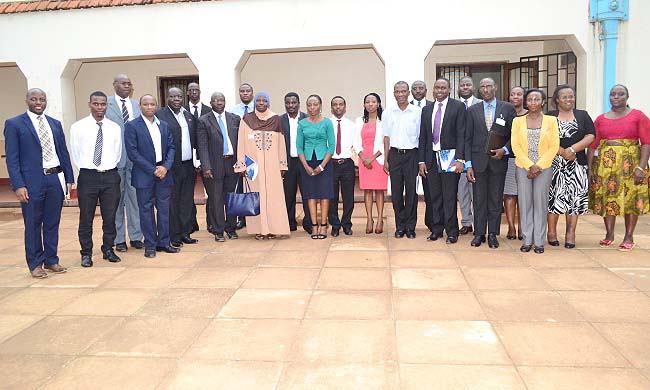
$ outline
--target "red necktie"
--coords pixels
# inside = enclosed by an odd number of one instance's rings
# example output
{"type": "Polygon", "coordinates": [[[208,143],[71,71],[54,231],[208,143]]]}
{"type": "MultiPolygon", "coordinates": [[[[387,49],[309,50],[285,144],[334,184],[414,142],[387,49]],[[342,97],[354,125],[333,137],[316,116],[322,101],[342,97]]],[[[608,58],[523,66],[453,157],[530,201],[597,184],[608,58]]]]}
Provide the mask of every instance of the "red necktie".
{"type": "Polygon", "coordinates": [[[340,119],[336,121],[338,122],[337,126],[337,137],[336,150],[336,154],[339,155],[341,154],[341,123],[340,125],[341,120],[340,119]]]}

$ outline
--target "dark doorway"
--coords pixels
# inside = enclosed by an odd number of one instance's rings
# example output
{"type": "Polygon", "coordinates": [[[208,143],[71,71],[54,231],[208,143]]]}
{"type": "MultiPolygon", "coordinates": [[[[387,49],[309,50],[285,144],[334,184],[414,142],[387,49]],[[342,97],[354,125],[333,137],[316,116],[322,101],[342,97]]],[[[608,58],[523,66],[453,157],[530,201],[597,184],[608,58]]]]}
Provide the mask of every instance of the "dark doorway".
{"type": "Polygon", "coordinates": [[[167,92],[170,88],[175,87],[181,89],[183,92],[183,104],[184,106],[188,104],[187,91],[188,90],[187,86],[191,83],[199,83],[199,75],[188,75],[186,76],[178,76],[162,77],[158,77],[159,93],[158,99],[159,97],[160,106],[165,106],[167,99],[167,92]]]}

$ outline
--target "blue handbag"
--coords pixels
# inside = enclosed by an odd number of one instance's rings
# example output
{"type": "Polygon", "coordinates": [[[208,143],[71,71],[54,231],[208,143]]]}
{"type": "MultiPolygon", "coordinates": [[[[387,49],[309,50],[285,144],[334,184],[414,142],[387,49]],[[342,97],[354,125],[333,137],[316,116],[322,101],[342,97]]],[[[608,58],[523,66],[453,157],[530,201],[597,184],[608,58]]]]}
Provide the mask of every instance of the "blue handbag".
{"type": "Polygon", "coordinates": [[[250,216],[256,216],[260,214],[260,203],[259,192],[251,192],[247,177],[244,179],[245,185],[245,193],[237,193],[237,185],[234,192],[230,192],[226,194],[226,216],[239,216],[243,217],[250,216]]]}

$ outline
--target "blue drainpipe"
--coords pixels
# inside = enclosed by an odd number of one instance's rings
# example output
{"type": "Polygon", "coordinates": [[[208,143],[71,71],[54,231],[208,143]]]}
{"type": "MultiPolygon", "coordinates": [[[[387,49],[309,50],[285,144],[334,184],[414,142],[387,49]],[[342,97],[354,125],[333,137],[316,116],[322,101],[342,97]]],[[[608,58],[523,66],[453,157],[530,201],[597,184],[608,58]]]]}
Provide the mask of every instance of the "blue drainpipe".
{"type": "Polygon", "coordinates": [[[612,86],[616,84],[616,61],[618,32],[619,22],[628,20],[629,14],[629,0],[590,0],[590,22],[595,23],[600,23],[601,33],[599,37],[600,41],[604,41],[604,58],[603,81],[603,103],[602,108],[603,112],[609,111],[610,107],[609,98],[609,91],[612,86]]]}

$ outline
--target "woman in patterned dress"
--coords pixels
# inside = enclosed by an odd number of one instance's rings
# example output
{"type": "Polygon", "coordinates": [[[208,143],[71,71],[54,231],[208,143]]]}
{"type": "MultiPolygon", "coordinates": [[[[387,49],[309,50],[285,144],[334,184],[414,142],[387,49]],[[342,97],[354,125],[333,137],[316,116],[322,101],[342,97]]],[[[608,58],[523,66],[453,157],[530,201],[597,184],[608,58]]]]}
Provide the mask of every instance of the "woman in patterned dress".
{"type": "Polygon", "coordinates": [[[548,112],[549,115],[558,117],[558,122],[560,138],[560,148],[553,161],[553,175],[549,195],[547,240],[550,246],[559,246],[557,231],[557,222],[561,214],[566,214],[565,248],[570,249],[575,247],[575,234],[578,221],[578,216],[584,214],[588,208],[588,192],[587,159],[585,151],[595,139],[595,129],[592,119],[586,111],[575,109],[575,90],[570,86],[565,84],[557,87],[551,99],[558,110],[548,112]]]}
{"type": "Polygon", "coordinates": [[[650,121],[644,113],[635,109],[631,109],[627,103],[629,96],[628,88],[618,83],[610,91],[609,97],[612,110],[599,116],[594,123],[596,130],[596,139],[588,150],[588,174],[590,182],[590,208],[597,214],[603,216],[606,230],[606,237],[598,243],[603,247],[609,247],[613,244],[616,216],[623,215],[625,222],[625,236],[618,249],[622,251],[631,251],[634,247],[633,233],[639,216],[650,211],[647,167],[650,154],[650,121]],[[599,156],[594,157],[596,148],[599,156]]]}
{"type": "MultiPolygon", "coordinates": [[[[507,239],[512,240],[517,239],[522,240],[521,225],[520,215],[518,215],[517,196],[516,167],[514,158],[508,158],[508,167],[504,187],[504,207],[506,218],[508,225],[507,239]]],[[[514,105],[517,115],[517,117],[526,115],[527,111],[524,107],[523,97],[525,93],[524,87],[516,86],[510,89],[509,102],[514,105]]]]}

